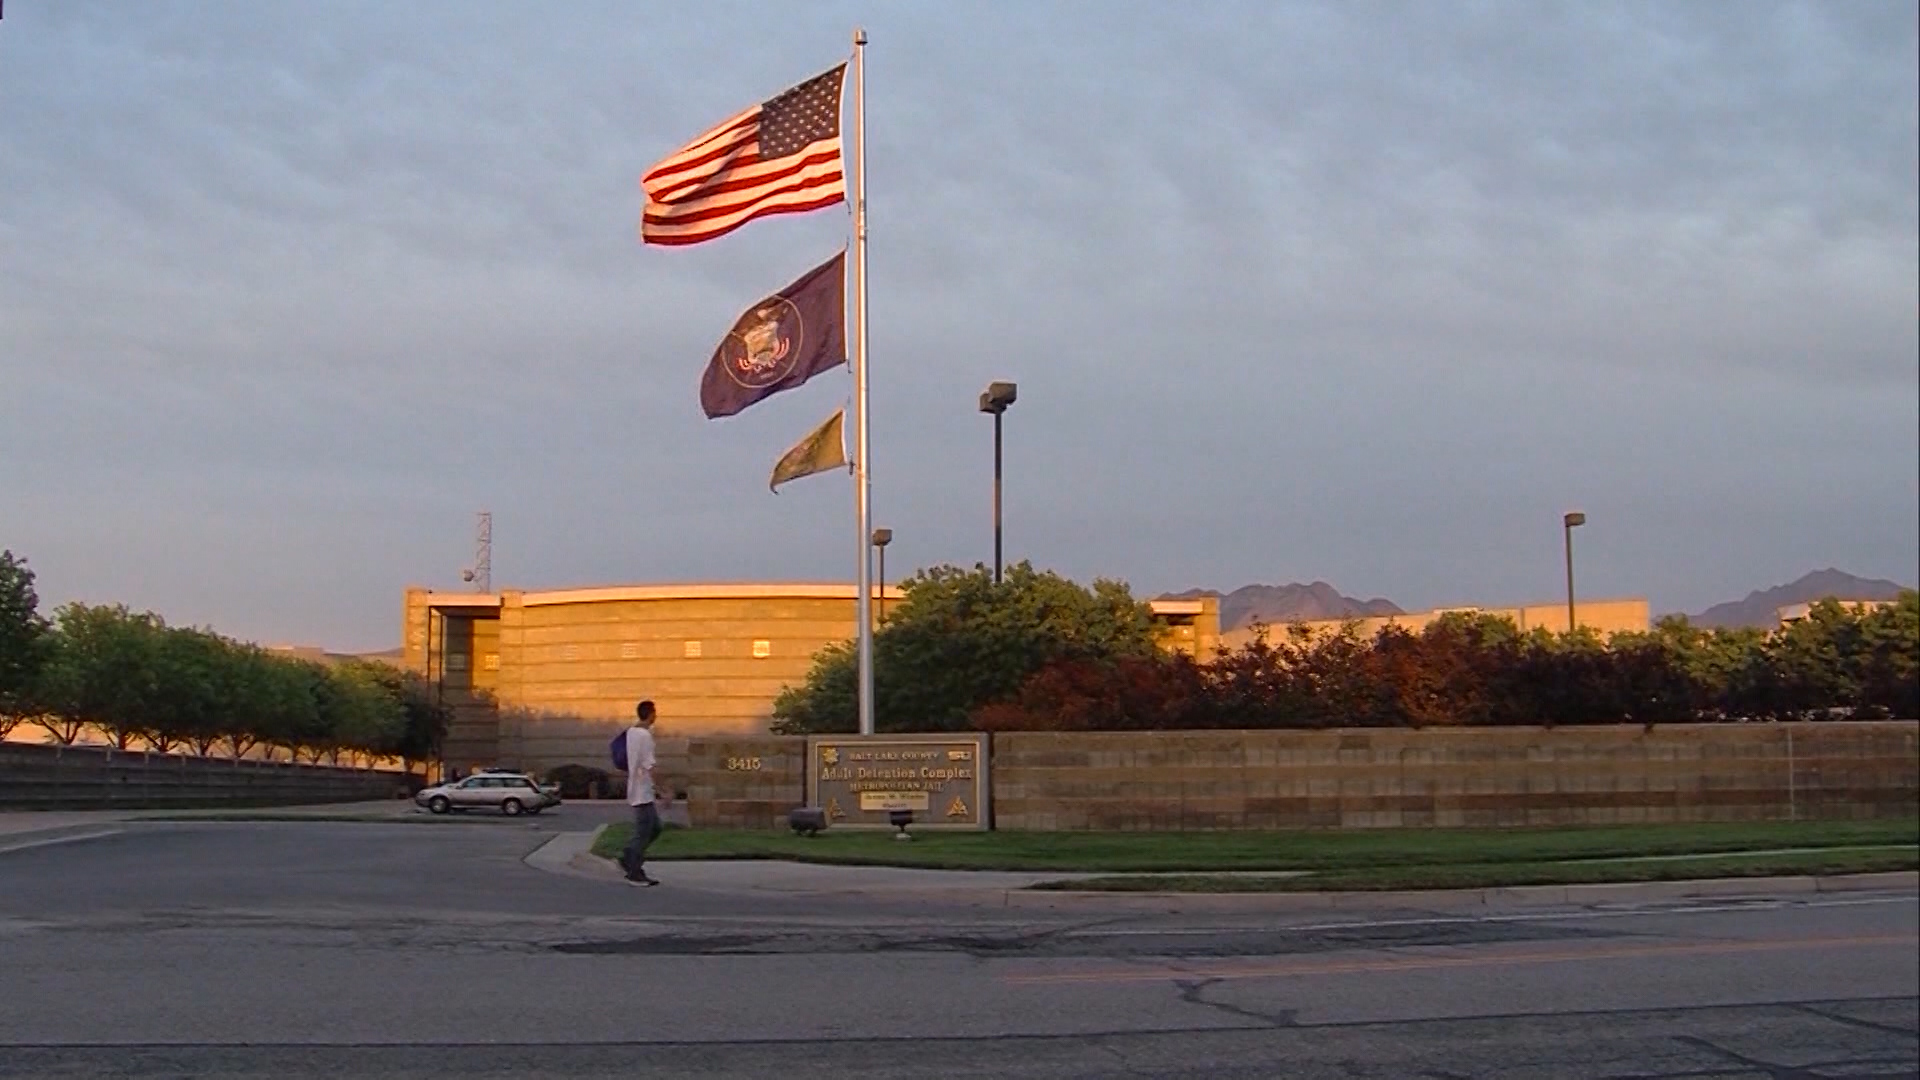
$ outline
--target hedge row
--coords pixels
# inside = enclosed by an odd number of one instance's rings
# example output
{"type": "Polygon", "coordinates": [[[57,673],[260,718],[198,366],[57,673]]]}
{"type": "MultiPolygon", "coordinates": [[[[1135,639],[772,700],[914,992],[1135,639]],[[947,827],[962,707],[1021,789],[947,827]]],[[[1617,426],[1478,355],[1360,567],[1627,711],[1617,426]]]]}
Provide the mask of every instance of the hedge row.
{"type": "Polygon", "coordinates": [[[983,730],[1113,730],[1641,723],[1920,716],[1920,593],[1906,591],[1893,605],[1863,612],[1829,601],[1814,605],[1807,618],[1775,631],[1701,629],[1680,618],[1663,619],[1650,633],[1521,633],[1510,620],[1482,615],[1448,615],[1416,633],[1392,625],[1367,638],[1351,625],[1330,636],[1267,628],[1250,644],[1199,661],[1179,654],[1075,659],[1046,664],[1009,697],[972,710],[972,724],[983,730]]]}

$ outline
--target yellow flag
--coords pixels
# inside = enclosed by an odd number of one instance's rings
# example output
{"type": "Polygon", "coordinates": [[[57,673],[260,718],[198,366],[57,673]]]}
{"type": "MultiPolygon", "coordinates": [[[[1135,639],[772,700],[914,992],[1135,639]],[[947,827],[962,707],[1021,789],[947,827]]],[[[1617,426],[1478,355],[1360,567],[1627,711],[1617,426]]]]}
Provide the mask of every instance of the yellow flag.
{"type": "Polygon", "coordinates": [[[837,411],[829,418],[786,452],[774,467],[769,488],[775,492],[780,484],[805,476],[827,471],[850,464],[843,443],[844,409],[837,411]]]}

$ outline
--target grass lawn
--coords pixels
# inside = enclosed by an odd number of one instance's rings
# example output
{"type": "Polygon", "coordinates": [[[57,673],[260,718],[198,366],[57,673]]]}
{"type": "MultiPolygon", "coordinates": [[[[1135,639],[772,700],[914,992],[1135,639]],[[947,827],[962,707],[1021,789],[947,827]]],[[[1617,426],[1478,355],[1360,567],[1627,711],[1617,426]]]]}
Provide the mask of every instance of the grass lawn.
{"type": "MultiPolygon", "coordinates": [[[[1560,865],[1570,861],[1771,852],[1781,849],[1834,849],[1896,846],[1905,850],[1828,852],[1834,858],[1873,862],[1875,868],[1911,869],[1920,855],[1920,818],[1886,821],[1701,824],[1515,829],[1410,829],[1334,831],[1146,833],[1013,832],[919,833],[912,843],[900,843],[884,832],[830,831],[808,839],[783,831],[667,830],[648,853],[651,860],[780,858],[813,863],[984,870],[1049,871],[1114,874],[1187,872],[1311,871],[1317,888],[1363,888],[1368,875],[1398,875],[1392,888],[1424,887],[1407,883],[1414,868],[1430,868],[1420,880],[1440,880],[1443,868],[1465,879],[1506,867],[1507,876],[1555,873],[1560,881],[1661,880],[1651,875],[1690,877],[1740,873],[1808,872],[1760,870],[1766,859],[1791,860],[1801,856],[1755,854],[1751,860],[1714,859],[1698,866],[1679,860],[1660,863],[1596,862],[1573,869],[1560,865]]],[[[625,843],[631,828],[621,823],[604,830],[593,847],[595,854],[612,859],[625,843]]]]}

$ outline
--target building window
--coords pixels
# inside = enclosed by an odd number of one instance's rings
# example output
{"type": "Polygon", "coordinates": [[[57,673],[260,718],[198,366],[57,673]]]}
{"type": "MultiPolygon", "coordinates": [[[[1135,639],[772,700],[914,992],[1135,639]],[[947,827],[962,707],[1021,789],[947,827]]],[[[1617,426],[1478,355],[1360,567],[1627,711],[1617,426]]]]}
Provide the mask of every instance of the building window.
{"type": "Polygon", "coordinates": [[[445,668],[449,671],[466,671],[468,666],[468,657],[463,654],[448,654],[445,658],[445,668]]]}
{"type": "Polygon", "coordinates": [[[752,645],[752,654],[754,658],[768,658],[771,654],[771,644],[769,640],[755,640],[752,645]]]}
{"type": "Polygon", "coordinates": [[[634,659],[638,657],[639,653],[638,642],[625,642],[621,644],[620,653],[621,659],[634,659]]]}
{"type": "Polygon", "coordinates": [[[484,654],[483,661],[483,670],[494,671],[500,670],[500,655],[495,653],[484,654]]]}
{"type": "Polygon", "coordinates": [[[687,658],[701,658],[703,651],[702,642],[697,640],[688,640],[684,642],[684,656],[687,658]]]}

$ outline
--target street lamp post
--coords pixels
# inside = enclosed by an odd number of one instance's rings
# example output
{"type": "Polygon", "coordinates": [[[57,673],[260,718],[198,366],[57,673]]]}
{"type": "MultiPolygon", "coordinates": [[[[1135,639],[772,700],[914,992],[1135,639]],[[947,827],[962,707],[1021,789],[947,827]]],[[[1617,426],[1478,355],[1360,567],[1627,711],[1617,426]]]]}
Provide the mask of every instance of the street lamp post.
{"type": "Polygon", "coordinates": [[[1571,534],[1573,529],[1586,523],[1586,515],[1581,512],[1569,512],[1563,516],[1567,585],[1568,633],[1573,633],[1577,627],[1571,534]]]}
{"type": "Polygon", "coordinates": [[[980,394],[979,407],[981,412],[991,414],[994,419],[994,473],[993,496],[994,561],[994,579],[997,584],[1002,580],[1002,415],[1016,401],[1018,387],[1014,382],[994,381],[980,394]]]}
{"type": "Polygon", "coordinates": [[[892,531],[886,527],[873,530],[871,541],[878,554],[879,596],[878,622],[885,623],[885,601],[886,579],[884,566],[885,550],[892,538],[892,531]]]}

